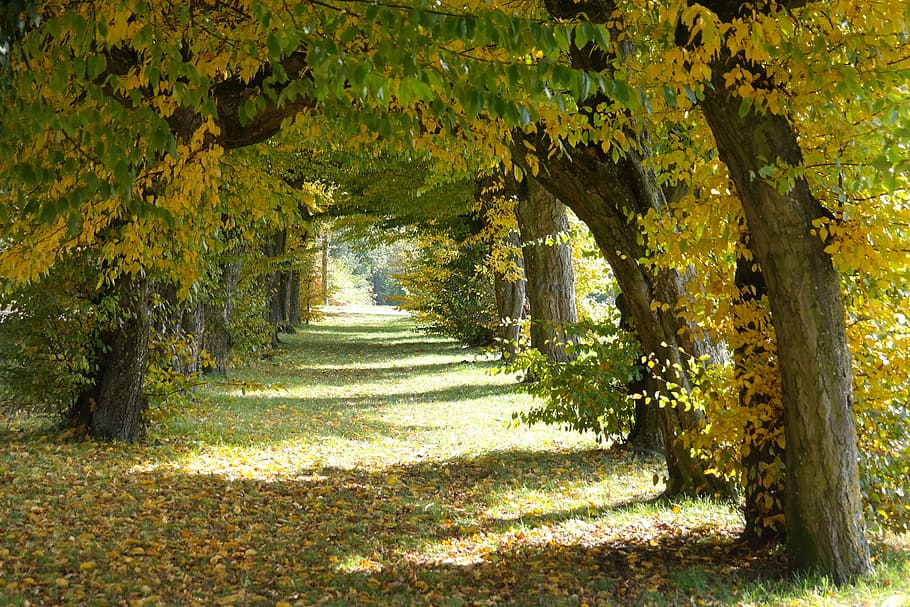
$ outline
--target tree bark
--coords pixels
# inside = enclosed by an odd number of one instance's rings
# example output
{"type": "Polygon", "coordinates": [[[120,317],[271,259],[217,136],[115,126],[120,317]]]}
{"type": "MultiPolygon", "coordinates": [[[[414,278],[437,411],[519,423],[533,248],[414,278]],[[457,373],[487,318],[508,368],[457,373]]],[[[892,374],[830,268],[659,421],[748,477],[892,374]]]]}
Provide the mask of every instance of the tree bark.
{"type": "Polygon", "coordinates": [[[241,264],[233,260],[220,264],[217,279],[217,288],[213,298],[206,301],[204,318],[205,322],[204,338],[203,345],[214,364],[210,371],[218,374],[225,375],[230,364],[233,345],[233,338],[231,330],[234,308],[234,300],[238,291],[241,269],[241,264]]]}
{"type": "Polygon", "coordinates": [[[573,357],[565,348],[570,339],[566,333],[567,326],[577,323],[577,317],[571,244],[568,240],[568,221],[566,207],[550,193],[531,179],[518,198],[517,213],[527,280],[527,293],[530,304],[531,318],[531,345],[553,362],[566,362],[573,357]]]}
{"type": "Polygon", "coordinates": [[[724,87],[723,76],[734,64],[727,56],[713,66],[713,88],[706,86],[703,110],[716,140],[720,158],[726,163],[741,198],[756,257],[764,272],[777,340],[786,433],[787,500],[786,505],[786,527],[791,567],[797,571],[816,570],[840,583],[871,570],[858,477],[857,442],[852,411],[851,361],[847,345],[843,302],[838,277],[821,238],[813,234],[813,221],[829,216],[813,196],[806,181],[800,177],[784,193],[757,175],[767,165],[801,166],[802,155],[794,130],[786,118],[768,113],[739,114],[740,100],[724,87]]]}
{"type": "Polygon", "coordinates": [[[71,410],[71,418],[74,422],[87,425],[90,435],[97,440],[135,442],[145,438],[147,401],[143,393],[151,329],[151,314],[149,304],[149,286],[146,279],[137,277],[119,277],[116,287],[122,312],[118,319],[116,326],[104,332],[101,338],[103,349],[98,354],[98,365],[95,382],[78,397],[71,410]]]}

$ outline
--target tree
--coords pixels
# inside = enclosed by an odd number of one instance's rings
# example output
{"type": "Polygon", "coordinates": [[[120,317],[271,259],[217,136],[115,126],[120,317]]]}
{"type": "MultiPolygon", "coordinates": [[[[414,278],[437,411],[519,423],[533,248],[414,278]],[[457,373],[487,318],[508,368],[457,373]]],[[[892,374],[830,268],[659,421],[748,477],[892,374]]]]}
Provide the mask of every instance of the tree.
{"type": "Polygon", "coordinates": [[[530,304],[531,322],[531,346],[543,353],[549,361],[562,362],[570,359],[572,355],[566,347],[571,340],[566,328],[578,321],[575,298],[575,282],[572,261],[572,247],[568,231],[569,225],[565,206],[530,178],[519,191],[516,209],[527,278],[527,293],[530,304]]]}
{"type": "MultiPolygon", "coordinates": [[[[851,405],[855,384],[867,390],[857,402],[887,404],[863,379],[852,377],[847,343],[862,344],[858,329],[847,328],[840,281],[850,285],[850,310],[877,310],[875,322],[857,323],[882,332],[881,311],[897,309],[900,290],[867,240],[900,254],[905,204],[893,194],[906,184],[905,115],[908,11],[883,2],[788,2],[748,6],[743,2],[571,3],[552,0],[546,24],[493,7],[443,10],[440,6],[296,4],[264,1],[253,6],[220,4],[200,18],[194,7],[161,2],[120,2],[98,12],[94,3],[76,2],[42,6],[41,19],[4,21],[0,146],[13,152],[0,159],[2,201],[0,271],[11,280],[33,280],[64,258],[88,254],[102,272],[100,298],[119,298],[126,310],[141,303],[145,276],[190,285],[200,273],[202,250],[220,247],[221,220],[246,211],[261,218],[275,211],[260,198],[235,199],[229,207],[218,196],[225,150],[248,146],[274,135],[296,115],[295,130],[335,122],[355,146],[398,140],[400,147],[462,175],[504,159],[507,170],[530,174],[590,226],[627,299],[638,337],[660,373],[661,415],[671,490],[693,492],[712,483],[691,439],[709,434],[701,410],[682,405],[699,394],[699,357],[720,354],[713,335],[694,321],[710,306],[692,303],[699,288],[688,265],[693,254],[673,245],[684,217],[703,213],[697,203],[719,197],[700,166],[722,171],[719,163],[686,155],[674,132],[696,123],[700,151],[724,160],[743,207],[722,217],[717,230],[738,240],[737,211],[746,219],[753,256],[764,274],[775,332],[787,436],[787,530],[795,569],[817,569],[843,581],[868,567],[856,475],[851,405]],[[832,465],[820,476],[844,505],[830,522],[807,488],[816,487],[805,462],[820,459],[832,465]],[[678,199],[681,166],[698,169],[685,198],[678,199]],[[833,435],[818,423],[820,411],[829,411],[837,426],[833,435]]],[[[108,351],[134,352],[145,329],[124,321],[124,332],[105,332],[108,351]]],[[[702,242],[718,244],[719,263],[735,287],[733,244],[704,236],[702,242]]],[[[863,344],[857,358],[877,378],[875,345],[863,344]]],[[[732,290],[706,293],[708,302],[740,297],[732,290]]],[[[126,317],[142,322],[138,308],[126,317]]]]}
{"type": "MultiPolygon", "coordinates": [[[[797,177],[784,186],[754,178],[771,166],[802,167],[803,155],[793,127],[783,111],[742,112],[743,96],[730,85],[729,73],[745,69],[756,75],[753,86],[767,91],[776,85],[758,62],[721,45],[711,66],[711,86],[704,87],[703,111],[717,143],[719,156],[727,164],[742,202],[751,237],[753,251],[765,277],[777,342],[785,421],[787,477],[786,522],[790,558],[795,569],[822,570],[840,582],[869,571],[869,548],[866,540],[857,466],[857,441],[852,410],[852,374],[839,278],[823,241],[814,234],[813,227],[830,216],[813,195],[805,178],[797,177]]],[[[724,23],[736,18],[746,10],[739,4],[707,4],[724,23]]]]}
{"type": "Polygon", "coordinates": [[[518,194],[514,180],[508,180],[500,168],[492,175],[478,180],[475,189],[475,196],[479,207],[476,212],[482,225],[481,238],[486,244],[488,251],[485,262],[493,276],[494,290],[499,321],[497,340],[504,359],[514,358],[520,353],[523,321],[526,314],[527,284],[516,210],[518,194]]]}

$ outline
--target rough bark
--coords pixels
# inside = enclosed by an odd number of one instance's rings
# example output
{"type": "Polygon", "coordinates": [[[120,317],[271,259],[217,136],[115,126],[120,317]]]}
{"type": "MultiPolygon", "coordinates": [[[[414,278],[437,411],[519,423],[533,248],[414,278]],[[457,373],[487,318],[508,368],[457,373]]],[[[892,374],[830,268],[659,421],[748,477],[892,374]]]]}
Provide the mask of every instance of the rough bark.
{"type": "Polygon", "coordinates": [[[117,291],[123,313],[115,326],[100,336],[104,347],[98,354],[98,367],[94,383],[80,395],[71,410],[71,420],[75,423],[86,425],[91,436],[96,440],[134,442],[142,440],[145,435],[147,402],[143,392],[148,356],[151,327],[151,314],[149,304],[149,287],[146,279],[122,277],[117,282],[117,291]]]}
{"type": "Polygon", "coordinates": [[[796,570],[817,570],[842,583],[871,569],[858,479],[857,442],[852,411],[851,362],[847,346],[843,302],[838,278],[822,240],[812,233],[814,221],[828,216],[802,178],[784,192],[757,176],[763,167],[780,162],[799,167],[803,157],[793,128],[785,117],[755,111],[744,117],[739,115],[740,100],[724,88],[723,76],[733,64],[728,58],[713,66],[714,88],[706,88],[703,110],[717,143],[720,158],[726,163],[741,198],[756,257],[764,272],[777,342],[785,421],[787,482],[786,527],[791,567],[796,570]]]}
{"type": "Polygon", "coordinates": [[[566,327],[577,322],[571,244],[568,240],[568,221],[566,207],[549,192],[531,179],[518,199],[517,213],[527,280],[527,293],[530,304],[531,322],[530,328],[531,345],[553,362],[569,361],[572,355],[567,351],[566,346],[570,339],[566,334],[566,327]]]}

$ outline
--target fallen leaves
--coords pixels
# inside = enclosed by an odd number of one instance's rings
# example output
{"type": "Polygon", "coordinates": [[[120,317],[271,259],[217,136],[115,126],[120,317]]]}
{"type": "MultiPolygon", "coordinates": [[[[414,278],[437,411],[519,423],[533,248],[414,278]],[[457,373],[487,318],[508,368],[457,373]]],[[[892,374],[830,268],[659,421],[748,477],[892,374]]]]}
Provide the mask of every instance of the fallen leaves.
{"type": "MultiPolygon", "coordinates": [[[[707,502],[646,503],[655,492],[649,480],[660,462],[619,451],[605,453],[567,435],[555,441],[548,430],[503,427],[501,394],[482,403],[459,401],[462,383],[501,380],[470,372],[459,349],[451,352],[458,374],[443,362],[447,344],[440,342],[438,356],[398,378],[375,357],[360,373],[371,390],[385,384],[390,393],[405,393],[413,383],[441,382],[427,399],[411,398],[398,413],[391,404],[369,408],[358,399],[344,401],[344,392],[358,387],[322,385],[315,400],[232,401],[206,411],[213,428],[245,415],[244,433],[257,428],[263,435],[214,434],[202,442],[193,431],[143,448],[14,437],[0,445],[0,604],[65,605],[296,607],[319,605],[549,605],[566,607],[641,604],[663,597],[669,604],[711,604],[700,579],[745,580],[780,563],[739,549],[732,539],[738,531],[737,513],[727,505],[707,502]],[[451,400],[439,401],[451,383],[451,400]],[[343,429],[357,425],[349,437],[343,429]]],[[[306,363],[308,350],[302,347],[285,353],[295,371],[306,363]]],[[[406,368],[407,351],[391,350],[398,375],[406,368]]],[[[290,377],[264,378],[300,392],[290,377]]]]}

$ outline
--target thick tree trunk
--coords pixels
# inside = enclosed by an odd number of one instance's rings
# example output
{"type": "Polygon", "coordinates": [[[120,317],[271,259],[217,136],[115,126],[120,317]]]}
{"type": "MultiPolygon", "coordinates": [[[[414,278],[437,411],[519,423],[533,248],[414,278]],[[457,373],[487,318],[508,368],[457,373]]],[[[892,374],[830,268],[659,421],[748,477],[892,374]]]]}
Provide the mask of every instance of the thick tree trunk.
{"type": "Polygon", "coordinates": [[[116,327],[100,336],[105,349],[98,354],[98,368],[95,383],[79,396],[71,411],[71,420],[87,425],[90,435],[97,440],[133,442],[139,441],[145,437],[147,402],[143,392],[148,356],[151,327],[151,316],[149,304],[149,287],[146,280],[136,277],[120,277],[117,286],[122,313],[116,327]]]}
{"type": "Polygon", "coordinates": [[[577,322],[577,316],[571,243],[568,239],[568,220],[565,206],[550,193],[531,179],[518,199],[517,213],[527,280],[527,293],[530,304],[531,318],[531,345],[553,362],[564,362],[570,360],[571,356],[565,347],[569,340],[566,334],[566,327],[577,322]]]}
{"type": "Polygon", "coordinates": [[[797,179],[785,193],[758,176],[767,165],[801,166],[802,156],[794,131],[785,117],[755,111],[744,117],[739,115],[740,100],[725,90],[723,77],[733,63],[713,65],[714,88],[706,88],[703,110],[717,142],[720,158],[726,163],[741,198],[756,257],[764,273],[777,341],[786,433],[787,500],[786,505],[786,527],[791,565],[796,570],[816,570],[842,582],[871,569],[857,469],[857,440],[852,412],[851,362],[846,337],[844,310],[839,280],[823,242],[813,231],[813,222],[828,215],[812,195],[805,179],[797,179]]]}

